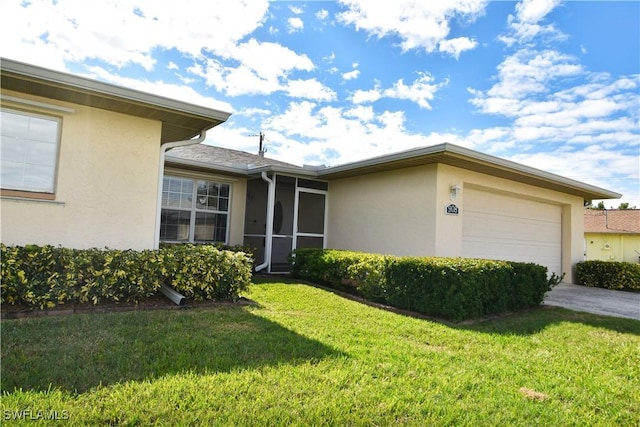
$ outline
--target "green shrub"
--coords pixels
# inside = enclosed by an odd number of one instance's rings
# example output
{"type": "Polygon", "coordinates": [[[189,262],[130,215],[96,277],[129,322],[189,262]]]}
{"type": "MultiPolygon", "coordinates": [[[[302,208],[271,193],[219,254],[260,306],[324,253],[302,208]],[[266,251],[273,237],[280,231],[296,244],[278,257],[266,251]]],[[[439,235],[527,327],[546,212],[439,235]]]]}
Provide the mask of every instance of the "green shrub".
{"type": "Polygon", "coordinates": [[[184,245],[164,248],[156,251],[111,250],[87,249],[80,250],[49,246],[28,245],[24,246],[7,246],[0,243],[0,269],[1,287],[0,302],[27,307],[47,308],[66,303],[85,303],[98,304],[106,302],[138,302],[155,294],[163,283],[175,287],[177,291],[194,300],[211,299],[215,300],[230,299],[235,300],[250,282],[252,261],[245,253],[220,250],[212,246],[202,246],[184,245]]]}
{"type": "Polygon", "coordinates": [[[295,250],[289,257],[289,262],[291,267],[290,274],[294,277],[302,278],[320,284],[324,284],[335,288],[339,288],[350,285],[348,279],[349,275],[347,270],[349,266],[357,262],[360,254],[355,252],[331,250],[321,250],[309,248],[295,250]]]}
{"type": "Polygon", "coordinates": [[[640,264],[636,264],[628,262],[617,262],[593,260],[580,262],[576,264],[576,273],[578,281],[581,285],[593,287],[598,287],[610,289],[640,289],[640,264]]]}
{"type": "Polygon", "coordinates": [[[165,283],[173,286],[175,290],[194,300],[217,300],[228,299],[237,300],[241,291],[245,290],[251,281],[252,273],[252,260],[243,252],[237,252],[226,250],[220,250],[210,245],[180,245],[171,248],[161,249],[159,254],[164,254],[168,270],[165,276],[165,283]]]}
{"type": "Polygon", "coordinates": [[[554,275],[548,280],[545,267],[536,264],[474,259],[427,257],[397,257],[327,249],[299,249],[291,255],[291,274],[296,277],[337,288],[348,284],[365,298],[397,307],[457,321],[481,316],[537,306],[543,301],[545,293],[562,279],[554,275]]]}

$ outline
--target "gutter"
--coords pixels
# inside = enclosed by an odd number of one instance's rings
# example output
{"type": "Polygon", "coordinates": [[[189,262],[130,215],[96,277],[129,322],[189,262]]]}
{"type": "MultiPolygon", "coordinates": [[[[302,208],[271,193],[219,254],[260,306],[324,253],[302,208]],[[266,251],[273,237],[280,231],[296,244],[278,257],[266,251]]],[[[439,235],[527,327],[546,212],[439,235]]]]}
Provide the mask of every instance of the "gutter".
{"type": "MultiPolygon", "coordinates": [[[[206,137],[206,130],[202,130],[198,138],[164,143],[161,146],[159,161],[159,165],[157,189],[157,198],[156,215],[154,241],[154,249],[159,249],[160,228],[162,201],[162,192],[164,172],[164,168],[166,153],[170,149],[178,147],[192,145],[202,143],[206,137]]],[[[166,296],[177,305],[181,305],[185,298],[184,296],[173,289],[163,284],[160,288],[160,292],[166,296]]]]}
{"type": "Polygon", "coordinates": [[[269,267],[272,253],[273,224],[275,197],[275,184],[274,179],[268,178],[266,170],[261,173],[262,180],[268,183],[267,215],[266,222],[265,244],[264,261],[263,263],[255,267],[255,271],[257,272],[269,267]]]}
{"type": "MultiPolygon", "coordinates": [[[[455,167],[465,167],[455,163],[455,159],[492,170],[519,176],[537,181],[539,186],[544,188],[561,187],[561,191],[588,199],[618,199],[623,196],[618,193],[581,182],[538,169],[448,143],[443,143],[438,145],[417,148],[326,168],[316,171],[318,179],[333,179],[337,174],[338,178],[343,174],[353,172],[353,176],[364,173],[373,168],[376,172],[382,169],[375,169],[389,164],[389,169],[395,169],[394,163],[402,166],[404,162],[410,162],[410,166],[421,165],[420,160],[424,161],[431,160],[435,163],[449,164],[455,167]]],[[[524,179],[519,181],[527,183],[524,179]]],[[[485,171],[484,174],[492,174],[485,171]]]]}
{"type": "Polygon", "coordinates": [[[206,130],[202,130],[198,138],[186,140],[163,143],[161,146],[159,162],[159,166],[157,190],[157,197],[156,216],[155,227],[154,244],[153,249],[159,249],[160,229],[162,198],[162,191],[164,172],[164,168],[166,153],[169,150],[173,148],[197,144],[202,143],[206,137],[206,130]]]}

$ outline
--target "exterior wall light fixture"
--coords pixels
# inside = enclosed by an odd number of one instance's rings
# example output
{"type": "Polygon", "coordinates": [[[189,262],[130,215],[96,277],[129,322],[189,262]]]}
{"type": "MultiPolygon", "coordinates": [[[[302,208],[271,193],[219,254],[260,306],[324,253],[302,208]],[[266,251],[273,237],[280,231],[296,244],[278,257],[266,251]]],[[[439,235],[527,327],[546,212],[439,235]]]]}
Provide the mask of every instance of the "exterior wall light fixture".
{"type": "Polygon", "coordinates": [[[450,187],[450,196],[451,200],[455,200],[460,193],[461,193],[462,189],[458,184],[455,184],[450,187]]]}

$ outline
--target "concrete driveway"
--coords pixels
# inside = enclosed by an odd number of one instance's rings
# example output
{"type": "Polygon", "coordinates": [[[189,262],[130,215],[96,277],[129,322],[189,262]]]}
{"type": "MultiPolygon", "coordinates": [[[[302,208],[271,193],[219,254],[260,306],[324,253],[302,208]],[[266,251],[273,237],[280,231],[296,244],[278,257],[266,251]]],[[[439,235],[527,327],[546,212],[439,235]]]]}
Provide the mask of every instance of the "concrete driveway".
{"type": "Polygon", "coordinates": [[[640,320],[640,293],[603,289],[563,283],[553,288],[546,296],[543,305],[563,307],[568,309],[610,316],[628,318],[640,320]]]}

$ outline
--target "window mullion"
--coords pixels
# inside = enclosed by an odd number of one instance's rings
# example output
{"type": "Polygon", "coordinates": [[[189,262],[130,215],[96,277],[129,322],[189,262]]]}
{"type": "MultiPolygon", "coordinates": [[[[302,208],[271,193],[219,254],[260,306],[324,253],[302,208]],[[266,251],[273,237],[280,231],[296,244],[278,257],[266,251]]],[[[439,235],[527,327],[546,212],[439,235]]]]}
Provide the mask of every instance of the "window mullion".
{"type": "Polygon", "coordinates": [[[190,214],[189,240],[189,242],[194,243],[195,234],[196,220],[197,195],[197,180],[194,179],[192,189],[192,202],[190,214]]]}

